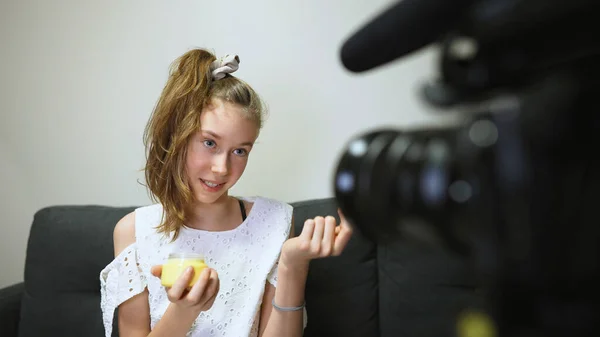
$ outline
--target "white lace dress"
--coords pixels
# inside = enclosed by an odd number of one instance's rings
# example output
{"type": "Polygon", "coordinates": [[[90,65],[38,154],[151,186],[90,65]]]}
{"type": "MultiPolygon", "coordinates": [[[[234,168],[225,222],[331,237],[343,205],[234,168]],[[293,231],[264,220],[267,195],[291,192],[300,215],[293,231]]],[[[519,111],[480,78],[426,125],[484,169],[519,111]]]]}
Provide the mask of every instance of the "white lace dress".
{"type": "Polygon", "coordinates": [[[262,197],[243,198],[254,203],[245,221],[234,230],[215,232],[205,231],[184,227],[174,242],[154,230],[162,218],[162,206],[158,204],[142,207],[135,210],[135,221],[136,241],[128,247],[100,272],[101,296],[101,306],[106,337],[111,337],[114,311],[123,302],[148,288],[151,325],[152,329],[161,318],[170,303],[164,287],[160,284],[160,280],[150,274],[151,266],[164,263],[171,252],[202,253],[205,257],[205,263],[218,272],[220,280],[220,291],[211,309],[200,314],[187,335],[193,337],[230,336],[234,337],[257,336],[260,310],[265,285],[267,281],[276,286],[277,280],[277,263],[282,245],[288,237],[291,225],[292,207],[285,203],[262,197]]]}

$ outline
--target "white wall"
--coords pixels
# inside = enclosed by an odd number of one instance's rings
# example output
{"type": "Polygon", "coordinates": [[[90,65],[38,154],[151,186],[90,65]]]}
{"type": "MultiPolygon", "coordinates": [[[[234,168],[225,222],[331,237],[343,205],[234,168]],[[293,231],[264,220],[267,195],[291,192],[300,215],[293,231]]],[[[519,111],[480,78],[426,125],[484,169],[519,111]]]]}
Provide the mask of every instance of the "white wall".
{"type": "Polygon", "coordinates": [[[252,156],[246,174],[235,188],[233,193],[249,195],[260,194],[288,201],[332,196],[331,176],[340,149],[352,134],[374,127],[413,125],[435,120],[414,94],[418,83],[434,72],[431,49],[365,74],[355,75],[343,70],[337,54],[344,38],[392,1],[297,0],[293,1],[264,0],[246,1],[149,1],[3,0],[0,4],[0,210],[0,269],[0,287],[22,280],[25,247],[33,213],[41,207],[59,204],[139,205],[149,202],[145,189],[138,184],[144,157],[142,142],[143,129],[166,78],[169,63],[188,49],[196,46],[212,48],[217,54],[238,53],[241,59],[241,68],[236,75],[253,84],[270,105],[270,116],[252,156]]]}

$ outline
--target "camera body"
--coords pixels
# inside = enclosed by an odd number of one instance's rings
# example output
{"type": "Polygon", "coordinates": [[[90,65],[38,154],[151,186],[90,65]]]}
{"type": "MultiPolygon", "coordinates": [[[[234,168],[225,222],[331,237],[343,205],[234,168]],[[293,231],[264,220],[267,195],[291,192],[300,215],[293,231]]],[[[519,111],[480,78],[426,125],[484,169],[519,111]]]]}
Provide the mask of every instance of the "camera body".
{"type": "MultiPolygon", "coordinates": [[[[342,211],[361,233],[375,241],[411,238],[445,246],[452,251],[473,259],[485,295],[486,307],[482,309],[494,322],[496,332],[501,336],[591,336],[600,331],[600,249],[600,227],[595,202],[600,186],[600,151],[594,146],[600,134],[600,39],[593,34],[600,26],[600,5],[593,1],[487,0],[483,1],[461,1],[461,14],[439,33],[439,78],[422,88],[422,99],[439,107],[463,107],[465,121],[457,126],[433,129],[393,130],[369,130],[349,140],[341,155],[334,176],[335,197],[342,211]]],[[[405,0],[375,20],[392,20],[393,11],[413,9],[420,1],[405,0]]],[[[434,13],[434,0],[422,0],[428,7],[415,13],[434,13]]]]}

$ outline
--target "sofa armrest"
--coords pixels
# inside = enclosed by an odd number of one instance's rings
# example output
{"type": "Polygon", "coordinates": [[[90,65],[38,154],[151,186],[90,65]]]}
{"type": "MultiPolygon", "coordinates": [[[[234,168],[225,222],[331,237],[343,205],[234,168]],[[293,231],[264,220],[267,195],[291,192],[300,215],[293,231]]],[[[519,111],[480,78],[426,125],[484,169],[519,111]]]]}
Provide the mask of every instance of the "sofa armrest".
{"type": "Polygon", "coordinates": [[[7,337],[18,337],[18,326],[20,314],[21,302],[22,295],[24,291],[24,283],[19,283],[0,289],[0,335],[7,337]]]}

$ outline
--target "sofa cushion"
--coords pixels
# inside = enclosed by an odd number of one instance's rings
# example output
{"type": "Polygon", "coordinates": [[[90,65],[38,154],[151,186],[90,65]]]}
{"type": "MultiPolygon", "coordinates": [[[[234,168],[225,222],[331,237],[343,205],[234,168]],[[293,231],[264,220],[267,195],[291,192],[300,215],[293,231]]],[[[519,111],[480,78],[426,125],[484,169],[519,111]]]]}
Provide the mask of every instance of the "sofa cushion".
{"type": "MultiPolygon", "coordinates": [[[[379,336],[378,297],[378,285],[376,255],[375,245],[360,235],[355,231],[342,256],[314,260],[311,262],[306,287],[306,304],[308,316],[308,322],[304,337],[362,337],[379,336]]],[[[336,202],[332,199],[323,199],[293,203],[296,236],[300,234],[305,220],[319,216],[333,215],[339,220],[336,209],[336,202]]]]}
{"type": "Polygon", "coordinates": [[[0,336],[18,336],[18,328],[19,316],[24,287],[24,283],[18,283],[13,285],[0,289],[0,336]]]}
{"type": "Polygon", "coordinates": [[[381,336],[387,337],[398,336],[413,336],[432,337],[456,335],[456,320],[459,313],[467,307],[481,305],[475,291],[475,277],[467,259],[438,247],[431,247],[404,240],[399,240],[391,243],[378,243],[378,253],[380,300],[380,322],[381,336]]]}
{"type": "Polygon", "coordinates": [[[114,227],[118,220],[133,209],[96,206],[58,206],[42,209],[36,213],[31,229],[27,250],[25,273],[25,293],[22,304],[19,337],[48,336],[104,336],[100,306],[99,272],[113,259],[113,243],[112,236],[114,227]]]}

